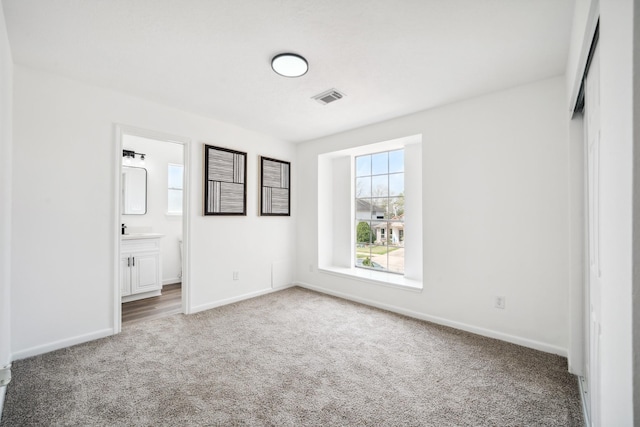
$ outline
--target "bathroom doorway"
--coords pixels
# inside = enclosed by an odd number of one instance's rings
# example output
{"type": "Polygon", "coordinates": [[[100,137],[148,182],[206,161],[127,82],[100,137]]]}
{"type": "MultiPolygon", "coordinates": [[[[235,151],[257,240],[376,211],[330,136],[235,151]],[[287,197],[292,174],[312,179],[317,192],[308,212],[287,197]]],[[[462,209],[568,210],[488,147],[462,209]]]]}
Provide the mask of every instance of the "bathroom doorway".
{"type": "Polygon", "coordinates": [[[187,267],[189,187],[188,183],[189,171],[188,159],[189,140],[169,135],[118,125],[116,129],[116,169],[117,243],[114,306],[114,331],[118,332],[128,324],[187,312],[188,290],[188,271],[187,267]]]}

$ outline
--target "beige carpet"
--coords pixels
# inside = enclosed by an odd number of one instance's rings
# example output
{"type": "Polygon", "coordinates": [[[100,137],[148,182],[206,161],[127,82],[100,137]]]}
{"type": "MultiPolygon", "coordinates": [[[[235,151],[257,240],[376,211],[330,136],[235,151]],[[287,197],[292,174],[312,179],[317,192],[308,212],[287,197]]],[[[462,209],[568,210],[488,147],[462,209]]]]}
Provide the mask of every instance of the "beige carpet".
{"type": "Polygon", "coordinates": [[[1,426],[217,426],[243,425],[332,426],[582,426],[582,420],[576,378],[567,373],[566,359],[556,356],[420,321],[294,287],[284,291],[189,316],[180,315],[130,325],[119,335],[15,362],[1,426]]]}

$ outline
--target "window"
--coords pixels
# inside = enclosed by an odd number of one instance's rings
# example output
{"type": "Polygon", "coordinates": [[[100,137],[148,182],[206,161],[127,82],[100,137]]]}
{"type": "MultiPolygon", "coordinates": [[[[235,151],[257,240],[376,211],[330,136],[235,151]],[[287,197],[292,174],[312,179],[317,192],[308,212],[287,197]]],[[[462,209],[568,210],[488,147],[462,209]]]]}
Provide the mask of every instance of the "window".
{"type": "MultiPolygon", "coordinates": [[[[424,219],[422,215],[423,147],[422,135],[418,134],[389,140],[358,145],[340,150],[317,154],[317,205],[312,207],[317,210],[317,270],[322,273],[377,285],[396,287],[409,291],[421,290],[423,286],[423,225],[424,219]],[[367,178],[371,181],[382,174],[371,172],[374,154],[387,153],[387,176],[390,193],[387,197],[356,196],[356,186],[358,178],[367,178]],[[385,243],[377,245],[374,239],[378,230],[385,233],[385,243]],[[360,160],[360,166],[367,169],[357,170],[356,158],[367,158],[371,161],[360,160]],[[398,239],[398,243],[386,242],[393,228],[393,239],[398,239]],[[401,155],[401,168],[391,165],[401,155]],[[373,226],[382,222],[389,226],[372,230],[373,226]],[[378,254],[371,251],[394,249],[384,254],[378,254]],[[372,266],[357,265],[364,263],[368,256],[372,266]],[[399,261],[403,263],[402,270],[393,268],[399,261]],[[373,203],[374,199],[386,200],[387,204],[373,203]],[[358,234],[367,236],[366,240],[358,242],[358,234]],[[399,181],[403,184],[400,191],[394,187],[399,181]],[[390,213],[400,217],[397,222],[390,213]],[[398,223],[402,227],[392,227],[393,223],[398,223]],[[404,229],[410,230],[408,236],[404,229]]],[[[298,207],[310,215],[311,206],[298,207]]],[[[309,270],[313,270],[314,265],[309,263],[309,270]]]]}
{"type": "Polygon", "coordinates": [[[355,241],[355,267],[386,271],[404,275],[404,201],[405,197],[404,182],[404,149],[369,154],[355,157],[355,241]]]}
{"type": "Polygon", "coordinates": [[[167,213],[170,215],[182,215],[183,197],[183,165],[169,163],[168,166],[168,204],[167,213]]]}

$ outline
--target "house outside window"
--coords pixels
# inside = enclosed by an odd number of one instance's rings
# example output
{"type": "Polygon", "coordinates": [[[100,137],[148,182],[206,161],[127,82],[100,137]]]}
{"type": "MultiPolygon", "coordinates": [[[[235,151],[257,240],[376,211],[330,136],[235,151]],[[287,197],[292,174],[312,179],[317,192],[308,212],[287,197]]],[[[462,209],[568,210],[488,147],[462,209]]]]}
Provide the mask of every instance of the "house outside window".
{"type": "Polygon", "coordinates": [[[183,199],[183,180],[184,166],[182,165],[168,163],[168,183],[167,206],[167,214],[172,215],[182,215],[183,199]]]}
{"type": "Polygon", "coordinates": [[[389,151],[369,154],[355,157],[355,226],[356,231],[355,252],[355,267],[386,271],[404,275],[404,149],[389,151]]]}

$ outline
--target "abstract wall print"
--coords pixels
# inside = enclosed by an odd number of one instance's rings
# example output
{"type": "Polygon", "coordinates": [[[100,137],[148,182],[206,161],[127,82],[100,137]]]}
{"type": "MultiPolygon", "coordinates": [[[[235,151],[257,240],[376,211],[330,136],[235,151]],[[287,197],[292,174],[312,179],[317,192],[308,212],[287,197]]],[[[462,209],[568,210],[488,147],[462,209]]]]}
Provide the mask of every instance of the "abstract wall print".
{"type": "Polygon", "coordinates": [[[204,215],[246,215],[246,185],[247,153],[213,146],[205,145],[204,160],[204,215]]]}
{"type": "Polygon", "coordinates": [[[290,216],[290,163],[288,162],[265,157],[261,157],[261,202],[260,215],[265,216],[290,216]]]}

